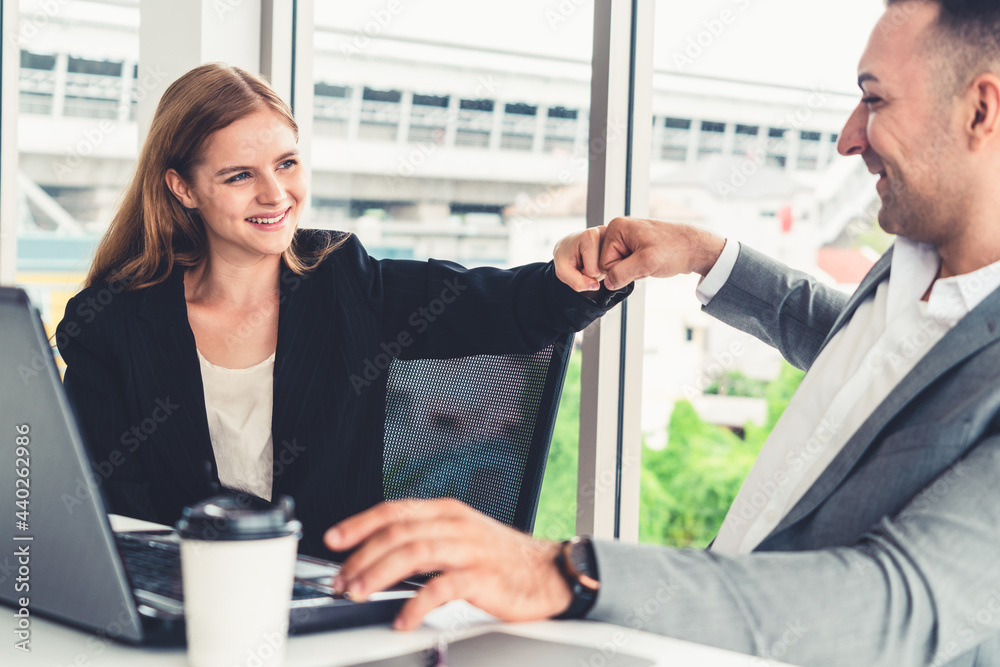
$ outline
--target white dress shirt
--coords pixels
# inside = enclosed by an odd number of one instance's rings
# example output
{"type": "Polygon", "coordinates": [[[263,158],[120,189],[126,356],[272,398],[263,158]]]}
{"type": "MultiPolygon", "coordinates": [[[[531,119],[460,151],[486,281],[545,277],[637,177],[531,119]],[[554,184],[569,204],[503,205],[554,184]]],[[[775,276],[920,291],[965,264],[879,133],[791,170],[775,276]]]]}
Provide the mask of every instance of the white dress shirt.
{"type": "Polygon", "coordinates": [[[209,430],[221,485],[227,488],[251,493],[267,500],[271,499],[273,475],[273,443],[271,429],[273,401],[273,374],[275,354],[257,365],[244,369],[230,369],[214,365],[199,353],[209,430]]]}
{"type": "MultiPolygon", "coordinates": [[[[1000,285],[1000,261],[971,273],[935,281],[941,261],[935,247],[896,237],[890,274],[858,307],[848,323],[839,330],[814,361],[768,439],[727,514],[712,549],[726,554],[749,553],[770,533],[801,498],[858,429],[915,365],[956,323],[1000,285]],[[920,300],[933,283],[927,302],[920,300]]],[[[698,299],[707,304],[727,280],[739,254],[738,243],[727,241],[723,255],[698,287],[698,299]]]]}

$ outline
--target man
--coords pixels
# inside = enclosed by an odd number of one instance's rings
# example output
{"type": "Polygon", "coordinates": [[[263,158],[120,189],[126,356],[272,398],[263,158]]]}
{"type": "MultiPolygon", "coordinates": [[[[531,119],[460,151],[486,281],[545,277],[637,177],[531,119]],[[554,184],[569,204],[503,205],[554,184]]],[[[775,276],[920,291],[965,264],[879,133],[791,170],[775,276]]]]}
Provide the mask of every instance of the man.
{"type": "Polygon", "coordinates": [[[708,312],[772,344],[807,373],[731,508],[710,550],[703,552],[599,542],[556,545],[513,532],[453,501],[384,504],[343,522],[326,533],[327,546],[340,551],[360,544],[334,585],[361,597],[415,571],[439,570],[443,573],[401,611],[396,627],[412,629],[431,608],[460,597],[506,620],[583,616],[800,664],[899,665],[1000,665],[1000,289],[1000,4],[995,0],[891,0],[859,63],[859,80],[864,97],[847,122],[837,147],[843,155],[859,155],[878,180],[880,226],[900,237],[849,299],[736,243],[688,226],[622,218],[564,241],[557,247],[557,265],[582,291],[602,280],[612,288],[646,276],[666,277],[693,271],[705,276],[698,293],[708,312]]]}

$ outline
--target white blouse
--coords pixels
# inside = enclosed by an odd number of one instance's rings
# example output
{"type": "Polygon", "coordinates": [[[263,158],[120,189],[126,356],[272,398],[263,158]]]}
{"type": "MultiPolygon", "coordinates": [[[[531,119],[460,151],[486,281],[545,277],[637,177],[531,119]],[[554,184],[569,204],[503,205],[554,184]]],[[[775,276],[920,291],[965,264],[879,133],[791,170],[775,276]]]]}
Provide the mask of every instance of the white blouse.
{"type": "Polygon", "coordinates": [[[227,488],[251,493],[267,500],[272,499],[273,447],[271,428],[273,397],[273,384],[274,354],[257,365],[244,369],[229,369],[212,364],[199,352],[209,429],[221,484],[227,488]]]}

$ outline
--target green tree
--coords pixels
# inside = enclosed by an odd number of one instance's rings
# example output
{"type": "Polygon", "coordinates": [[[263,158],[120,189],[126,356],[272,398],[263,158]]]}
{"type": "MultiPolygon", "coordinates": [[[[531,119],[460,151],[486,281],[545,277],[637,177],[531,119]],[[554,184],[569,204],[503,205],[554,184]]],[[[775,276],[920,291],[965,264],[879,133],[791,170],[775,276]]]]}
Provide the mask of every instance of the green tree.
{"type": "MultiPolygon", "coordinates": [[[[746,424],[744,441],[725,428],[704,422],[686,400],[675,405],[668,427],[668,446],[662,450],[653,450],[643,446],[640,499],[640,542],[704,548],[714,536],[760,449],[803,377],[803,372],[785,364],[776,380],[768,384],[764,393],[768,405],[766,425],[746,424]]],[[[545,539],[564,539],[575,533],[581,359],[577,350],[570,361],[546,469],[534,534],[545,539]]]]}
{"type": "Polygon", "coordinates": [[[675,404],[668,428],[668,447],[658,451],[643,447],[643,484],[640,504],[643,509],[640,524],[640,541],[679,546],[705,546],[715,533],[755,456],[736,435],[724,428],[703,422],[688,401],[680,401],[675,404]]]}
{"type": "Polygon", "coordinates": [[[765,381],[750,378],[740,371],[729,371],[721,376],[704,390],[705,394],[748,397],[757,398],[763,398],[769,383],[765,381]]]}
{"type": "Polygon", "coordinates": [[[768,385],[764,394],[767,401],[767,423],[763,425],[748,423],[745,428],[745,439],[741,440],[726,428],[704,422],[687,401],[679,401],[675,406],[668,427],[668,446],[658,451],[643,447],[643,473],[641,495],[640,541],[659,544],[700,547],[707,546],[716,533],[763,444],[790,400],[804,373],[785,363],[778,377],[768,385]]]}
{"type": "Polygon", "coordinates": [[[563,389],[549,453],[534,529],[534,535],[544,539],[561,540],[576,534],[576,500],[580,403],[581,352],[577,349],[572,353],[563,389]]]}

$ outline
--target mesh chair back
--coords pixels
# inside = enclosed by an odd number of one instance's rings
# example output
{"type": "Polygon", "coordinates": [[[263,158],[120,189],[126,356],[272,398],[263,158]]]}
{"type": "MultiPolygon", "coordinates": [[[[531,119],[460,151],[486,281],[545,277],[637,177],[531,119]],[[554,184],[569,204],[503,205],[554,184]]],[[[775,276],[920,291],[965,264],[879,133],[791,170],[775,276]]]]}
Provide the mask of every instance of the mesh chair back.
{"type": "Polygon", "coordinates": [[[533,527],[549,448],[574,335],[566,334],[548,347],[534,354],[484,355],[453,359],[393,360],[388,371],[384,450],[384,490],[386,499],[454,497],[501,522],[530,533],[533,527]]]}

